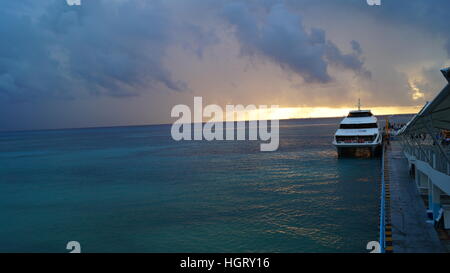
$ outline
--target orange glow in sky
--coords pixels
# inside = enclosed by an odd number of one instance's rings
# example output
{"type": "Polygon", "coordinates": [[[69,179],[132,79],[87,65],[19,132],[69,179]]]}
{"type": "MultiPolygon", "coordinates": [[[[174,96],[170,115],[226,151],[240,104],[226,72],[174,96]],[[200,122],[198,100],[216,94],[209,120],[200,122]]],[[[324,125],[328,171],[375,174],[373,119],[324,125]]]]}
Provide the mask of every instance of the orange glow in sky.
{"type": "MultiPolygon", "coordinates": [[[[280,120],[285,119],[310,118],[339,117],[345,117],[351,110],[355,110],[355,108],[343,108],[321,107],[280,107],[277,109],[257,109],[244,114],[245,118],[237,118],[237,120],[255,120],[259,119],[263,120],[278,119],[280,120]]],[[[407,114],[414,114],[421,110],[421,106],[413,106],[395,107],[372,107],[364,108],[364,110],[370,109],[374,115],[384,115],[407,114]]],[[[228,117],[229,113],[227,113],[228,117]]]]}

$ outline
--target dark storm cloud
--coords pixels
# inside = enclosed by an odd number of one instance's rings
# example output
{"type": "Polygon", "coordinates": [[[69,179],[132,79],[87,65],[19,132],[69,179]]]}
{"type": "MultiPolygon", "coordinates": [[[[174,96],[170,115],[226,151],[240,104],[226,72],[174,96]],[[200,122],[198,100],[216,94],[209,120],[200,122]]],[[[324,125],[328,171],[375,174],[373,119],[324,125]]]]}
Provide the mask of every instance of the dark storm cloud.
{"type": "Polygon", "coordinates": [[[15,101],[27,100],[39,97],[62,97],[69,98],[83,92],[116,96],[125,96],[136,95],[151,88],[168,89],[181,92],[187,88],[186,83],[174,80],[168,70],[163,67],[162,60],[166,48],[170,41],[170,30],[169,11],[158,1],[83,1],[82,7],[68,6],[64,1],[56,0],[54,1],[33,1],[25,5],[20,1],[8,2],[9,9],[0,8],[0,32],[3,40],[0,46],[0,96],[15,101]]]}
{"type": "Polygon", "coordinates": [[[87,124],[98,125],[165,122],[165,111],[180,98],[189,98],[192,94],[180,91],[191,90],[220,104],[246,96],[250,101],[257,98],[265,104],[275,101],[285,105],[330,106],[344,106],[353,101],[355,90],[361,89],[373,106],[421,104],[441,88],[443,79],[437,70],[449,62],[443,56],[450,53],[450,30],[448,23],[450,0],[402,0],[382,1],[382,7],[369,7],[365,0],[105,0],[82,0],[82,7],[65,5],[65,0],[2,0],[0,11],[0,129],[31,127],[40,128],[82,126],[87,124]],[[281,67],[287,75],[295,74],[305,79],[304,83],[285,82],[287,77],[272,74],[273,64],[281,67]],[[234,83],[235,92],[222,92],[221,79],[234,83]],[[416,100],[411,97],[412,83],[426,96],[416,100]],[[253,64],[265,64],[250,71],[244,68],[249,60],[264,60],[253,64]],[[272,81],[274,86],[264,92],[258,87],[272,81]],[[283,89],[283,95],[271,91],[275,88],[283,89]],[[241,54],[244,58],[236,58],[236,45],[241,54]],[[295,88],[279,87],[291,83],[295,88]]]}
{"type": "Polygon", "coordinates": [[[407,0],[398,0],[396,1],[386,1],[386,5],[382,12],[380,12],[380,18],[385,18],[395,26],[396,23],[416,26],[419,30],[423,30],[443,38],[447,40],[445,48],[449,57],[450,57],[450,30],[449,26],[450,6],[450,1],[446,0],[432,0],[434,1],[418,0],[413,1],[407,0]]]}
{"type": "Polygon", "coordinates": [[[325,30],[314,28],[308,32],[302,24],[301,19],[297,14],[291,12],[282,4],[276,4],[271,7],[266,15],[262,19],[250,11],[248,5],[244,2],[234,2],[226,5],[223,10],[223,15],[229,23],[235,27],[236,31],[236,35],[242,46],[242,53],[250,55],[257,55],[266,57],[277,63],[283,68],[291,70],[303,77],[306,82],[313,83],[326,83],[331,81],[332,79],[327,70],[329,64],[356,72],[366,77],[371,73],[364,68],[364,63],[360,57],[362,51],[360,46],[356,41],[352,41],[353,52],[349,54],[345,54],[331,41],[326,39],[325,30]]]}
{"type": "Polygon", "coordinates": [[[352,12],[362,13],[366,16],[373,18],[375,22],[386,25],[391,28],[395,28],[401,25],[406,25],[415,27],[419,31],[424,31],[437,36],[443,38],[447,41],[445,48],[450,58],[450,29],[448,25],[449,19],[450,1],[446,0],[400,0],[382,1],[381,7],[372,7],[366,4],[366,0],[347,0],[343,1],[329,0],[321,0],[319,5],[318,0],[286,0],[287,5],[292,9],[303,10],[308,7],[313,6],[331,7],[337,9],[345,9],[349,12],[350,16],[352,12]]]}
{"type": "Polygon", "coordinates": [[[361,55],[362,53],[362,49],[360,45],[357,41],[353,40],[351,42],[352,49],[355,51],[356,54],[361,55]]]}
{"type": "Polygon", "coordinates": [[[193,52],[197,57],[201,59],[203,58],[204,50],[209,47],[218,44],[220,40],[212,29],[205,30],[198,25],[194,24],[184,23],[183,27],[183,31],[187,33],[180,42],[183,48],[184,49],[193,52]]]}
{"type": "Polygon", "coordinates": [[[362,51],[360,47],[358,42],[352,41],[352,47],[354,52],[350,54],[343,54],[339,48],[330,41],[327,41],[326,46],[325,55],[330,64],[347,69],[352,70],[358,74],[363,76],[367,78],[371,78],[371,72],[367,70],[364,66],[363,60],[359,57],[362,51]]]}
{"type": "MultiPolygon", "coordinates": [[[[84,1],[81,7],[69,6],[62,0],[52,0],[36,1],[24,0],[20,1],[6,1],[0,10],[0,32],[2,39],[0,46],[0,97],[15,101],[27,100],[35,98],[72,98],[87,93],[120,97],[140,94],[148,90],[165,89],[180,91],[188,89],[187,83],[174,78],[162,62],[169,45],[176,43],[201,58],[206,47],[220,43],[213,29],[219,24],[205,31],[203,25],[182,22],[182,27],[174,26],[172,11],[183,4],[176,1],[112,1],[84,1]]],[[[346,54],[333,42],[327,39],[325,31],[317,28],[307,29],[302,24],[300,13],[312,6],[329,6],[361,12],[395,28],[397,24],[413,25],[420,29],[446,39],[445,48],[450,55],[450,29],[448,25],[448,13],[450,1],[445,0],[383,1],[382,8],[369,7],[363,0],[335,1],[291,0],[282,1],[268,0],[260,1],[252,0],[236,2],[224,1],[191,0],[183,7],[190,10],[189,18],[193,23],[204,14],[220,15],[236,28],[236,35],[242,47],[242,53],[269,59],[284,68],[300,75],[308,82],[328,83],[332,80],[327,68],[331,65],[349,70],[361,76],[370,77],[372,73],[365,68],[361,45],[355,40],[350,41],[352,51],[346,54]]]]}

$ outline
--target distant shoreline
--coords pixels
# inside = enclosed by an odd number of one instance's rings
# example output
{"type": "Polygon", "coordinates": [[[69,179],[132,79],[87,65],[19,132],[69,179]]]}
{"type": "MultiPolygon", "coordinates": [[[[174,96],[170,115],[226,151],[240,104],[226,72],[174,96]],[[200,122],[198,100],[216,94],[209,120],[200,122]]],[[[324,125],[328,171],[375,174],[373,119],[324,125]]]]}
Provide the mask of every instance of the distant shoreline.
{"type": "MultiPolygon", "coordinates": [[[[171,123],[162,123],[158,124],[124,125],[102,126],[78,127],[72,127],[52,128],[34,129],[12,130],[0,130],[0,133],[10,133],[31,132],[57,131],[74,130],[78,130],[101,129],[111,129],[115,128],[138,127],[161,126],[167,125],[171,125],[171,123]]],[[[333,117],[318,117],[302,118],[298,118],[280,119],[280,121],[310,120],[313,119],[315,120],[320,119],[332,119],[343,118],[343,116],[335,116],[333,117]]],[[[411,116],[417,113],[411,113],[409,114],[397,114],[379,115],[375,115],[376,117],[401,116],[411,116]]],[[[245,120],[247,122],[251,120],[245,120]]]]}

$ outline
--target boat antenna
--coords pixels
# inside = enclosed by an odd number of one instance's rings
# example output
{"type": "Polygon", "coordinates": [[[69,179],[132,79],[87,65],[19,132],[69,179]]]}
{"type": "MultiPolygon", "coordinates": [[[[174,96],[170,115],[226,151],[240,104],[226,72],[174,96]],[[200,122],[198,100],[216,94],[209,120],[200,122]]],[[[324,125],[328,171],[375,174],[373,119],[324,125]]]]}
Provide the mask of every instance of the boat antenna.
{"type": "Polygon", "coordinates": [[[358,111],[362,110],[361,109],[360,94],[360,89],[358,89],[358,105],[357,105],[358,107],[358,111]]]}

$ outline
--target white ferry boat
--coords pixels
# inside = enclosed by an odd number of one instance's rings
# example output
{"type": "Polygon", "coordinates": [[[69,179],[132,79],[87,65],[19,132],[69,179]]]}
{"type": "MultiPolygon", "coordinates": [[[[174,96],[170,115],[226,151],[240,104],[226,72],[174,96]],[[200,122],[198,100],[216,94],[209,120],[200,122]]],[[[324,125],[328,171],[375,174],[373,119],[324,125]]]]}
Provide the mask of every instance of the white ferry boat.
{"type": "Polygon", "coordinates": [[[381,150],[382,140],[382,134],[379,130],[376,117],[374,117],[370,110],[361,110],[358,106],[358,110],[350,111],[347,117],[342,120],[339,128],[336,132],[332,143],[337,148],[338,156],[356,154],[360,151],[364,151],[369,152],[370,156],[378,155],[381,150]]]}

